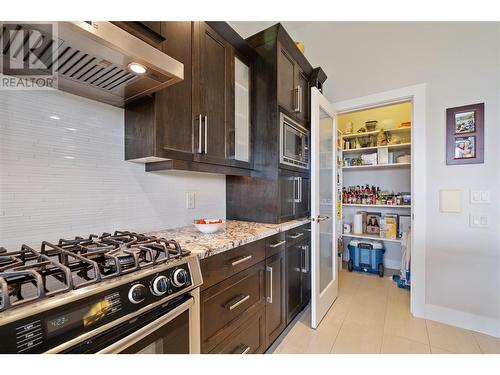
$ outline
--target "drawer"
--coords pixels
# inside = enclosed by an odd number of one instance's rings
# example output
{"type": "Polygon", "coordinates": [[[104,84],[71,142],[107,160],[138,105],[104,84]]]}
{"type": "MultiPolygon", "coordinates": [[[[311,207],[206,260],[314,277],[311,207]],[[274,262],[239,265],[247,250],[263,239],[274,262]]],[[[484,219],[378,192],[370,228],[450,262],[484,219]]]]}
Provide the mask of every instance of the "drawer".
{"type": "Polygon", "coordinates": [[[265,238],[257,241],[249,243],[233,249],[201,260],[201,268],[204,282],[201,287],[202,291],[237,273],[262,261],[265,259],[265,238]]]}
{"type": "Polygon", "coordinates": [[[267,238],[266,239],[266,253],[265,257],[268,258],[286,249],[286,237],[285,232],[281,232],[281,233],[276,234],[267,238]]]}
{"type": "Polygon", "coordinates": [[[264,262],[261,262],[205,290],[201,294],[201,334],[203,351],[208,352],[216,345],[223,341],[228,334],[232,332],[231,324],[239,318],[245,319],[241,317],[249,310],[253,315],[256,309],[264,307],[265,299],[264,262]]]}
{"type": "Polygon", "coordinates": [[[303,240],[306,238],[310,237],[311,233],[311,227],[310,223],[307,223],[307,224],[291,229],[286,232],[286,236],[287,246],[293,245],[298,242],[303,240]]]}
{"type": "Polygon", "coordinates": [[[262,353],[266,350],[265,343],[265,319],[264,310],[260,308],[260,310],[235,329],[233,334],[213,349],[210,353],[213,354],[257,354],[262,353]]]}

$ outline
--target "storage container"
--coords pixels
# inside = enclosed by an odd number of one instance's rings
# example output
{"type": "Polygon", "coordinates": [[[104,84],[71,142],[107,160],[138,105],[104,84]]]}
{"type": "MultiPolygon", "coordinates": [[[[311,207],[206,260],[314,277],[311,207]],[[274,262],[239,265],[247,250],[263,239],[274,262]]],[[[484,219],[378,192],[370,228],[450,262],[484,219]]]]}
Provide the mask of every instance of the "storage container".
{"type": "Polygon", "coordinates": [[[354,239],[349,242],[348,246],[350,257],[348,264],[348,269],[350,273],[352,270],[378,274],[381,278],[384,274],[384,266],[383,264],[385,249],[382,243],[376,241],[358,240],[354,239]]]}

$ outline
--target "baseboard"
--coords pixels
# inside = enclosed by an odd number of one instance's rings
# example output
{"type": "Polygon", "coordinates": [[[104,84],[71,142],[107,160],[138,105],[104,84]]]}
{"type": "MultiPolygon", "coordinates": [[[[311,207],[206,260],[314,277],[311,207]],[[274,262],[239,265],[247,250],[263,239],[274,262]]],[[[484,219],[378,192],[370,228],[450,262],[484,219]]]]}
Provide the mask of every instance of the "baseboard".
{"type": "Polygon", "coordinates": [[[500,338],[500,320],[460,311],[439,306],[430,304],[425,304],[425,319],[432,320],[470,330],[483,333],[492,336],[500,338]]]}

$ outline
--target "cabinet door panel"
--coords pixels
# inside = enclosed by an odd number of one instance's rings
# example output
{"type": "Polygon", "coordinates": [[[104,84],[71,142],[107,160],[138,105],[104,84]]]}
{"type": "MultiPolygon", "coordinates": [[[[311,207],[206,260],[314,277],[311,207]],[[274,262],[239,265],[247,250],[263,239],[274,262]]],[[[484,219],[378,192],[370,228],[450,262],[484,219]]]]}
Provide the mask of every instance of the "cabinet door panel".
{"type": "Polygon", "coordinates": [[[292,219],[295,214],[295,208],[294,195],[295,191],[294,186],[295,181],[294,177],[280,171],[279,178],[280,205],[280,220],[281,222],[292,219]]]}
{"type": "Polygon", "coordinates": [[[296,114],[297,119],[304,125],[306,125],[308,121],[309,115],[309,85],[308,80],[304,73],[296,66],[295,81],[295,87],[300,87],[300,102],[298,106],[299,110],[296,114]]]}
{"type": "Polygon", "coordinates": [[[198,84],[197,88],[199,101],[198,105],[199,111],[194,113],[203,115],[202,132],[202,138],[203,152],[200,157],[201,161],[214,162],[220,161],[224,162],[226,158],[226,131],[228,116],[229,83],[230,61],[231,53],[229,44],[207,25],[203,22],[199,22],[198,64],[195,68],[198,75],[198,84]]]}
{"type": "Polygon", "coordinates": [[[194,133],[193,124],[197,121],[192,116],[192,102],[191,98],[192,86],[192,22],[165,22],[162,26],[171,38],[165,45],[164,52],[176,59],[184,64],[184,80],[172,86],[166,88],[156,93],[157,139],[157,147],[160,148],[159,154],[166,153],[166,157],[170,156],[167,152],[172,151],[184,153],[192,158],[193,148],[193,137],[194,133]]]}
{"type": "Polygon", "coordinates": [[[266,330],[267,346],[271,345],[274,341],[286,327],[286,311],[285,288],[285,274],[286,270],[285,257],[285,250],[271,257],[266,260],[266,330]]]}
{"type": "Polygon", "coordinates": [[[292,114],[294,111],[294,65],[295,65],[294,61],[284,49],[279,46],[278,49],[277,63],[278,65],[278,101],[279,105],[292,114]]]}
{"type": "Polygon", "coordinates": [[[300,310],[302,306],[302,264],[303,254],[301,250],[300,244],[294,244],[296,245],[287,246],[286,254],[287,290],[287,324],[289,324],[300,310]]]}

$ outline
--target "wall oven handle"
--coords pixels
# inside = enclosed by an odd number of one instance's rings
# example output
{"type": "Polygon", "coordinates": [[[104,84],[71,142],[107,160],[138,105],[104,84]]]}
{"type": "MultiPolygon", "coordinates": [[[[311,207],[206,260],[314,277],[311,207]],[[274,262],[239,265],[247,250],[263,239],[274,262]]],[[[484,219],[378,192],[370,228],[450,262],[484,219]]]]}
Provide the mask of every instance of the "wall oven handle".
{"type": "Polygon", "coordinates": [[[236,302],[232,303],[230,302],[226,304],[226,309],[230,310],[231,311],[245,302],[249,299],[250,299],[250,295],[241,295],[243,296],[239,296],[232,301],[236,300],[236,302]]]}
{"type": "Polygon", "coordinates": [[[269,293],[267,297],[266,296],[266,301],[269,303],[273,303],[273,293],[272,295],[273,287],[273,268],[267,265],[266,270],[268,276],[268,280],[267,284],[269,288],[269,293]]]}
{"type": "Polygon", "coordinates": [[[208,150],[208,116],[206,116],[204,117],[205,127],[205,146],[204,153],[207,154],[208,150]]]}
{"type": "Polygon", "coordinates": [[[252,255],[247,255],[242,257],[237,260],[234,261],[230,264],[233,266],[235,266],[242,263],[247,261],[251,259],[252,259],[252,255]]]}
{"type": "Polygon", "coordinates": [[[98,352],[98,354],[114,354],[119,353],[147,336],[164,325],[168,323],[190,308],[194,305],[194,298],[191,298],[159,318],[129,335],[105,348],[98,352]]]}

